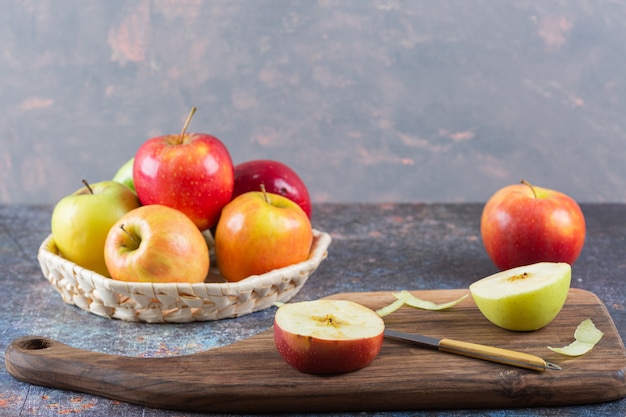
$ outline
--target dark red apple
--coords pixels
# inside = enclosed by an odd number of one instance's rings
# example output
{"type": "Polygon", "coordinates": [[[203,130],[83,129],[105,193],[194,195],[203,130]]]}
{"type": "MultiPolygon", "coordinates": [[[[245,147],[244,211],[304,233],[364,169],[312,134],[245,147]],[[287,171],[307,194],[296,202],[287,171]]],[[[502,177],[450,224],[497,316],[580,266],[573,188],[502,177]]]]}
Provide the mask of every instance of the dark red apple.
{"type": "Polygon", "coordinates": [[[252,160],[238,164],[234,168],[234,183],[233,198],[246,192],[251,191],[259,191],[263,183],[267,192],[281,195],[297,203],[310,219],[312,209],[309,192],[305,184],[295,171],[284,163],[273,160],[252,160]]]}

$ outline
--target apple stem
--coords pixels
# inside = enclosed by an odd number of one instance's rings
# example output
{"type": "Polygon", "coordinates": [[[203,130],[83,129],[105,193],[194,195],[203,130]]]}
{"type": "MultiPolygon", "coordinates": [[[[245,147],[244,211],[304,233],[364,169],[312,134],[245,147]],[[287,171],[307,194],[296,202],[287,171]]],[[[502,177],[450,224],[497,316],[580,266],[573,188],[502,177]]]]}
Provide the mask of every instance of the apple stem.
{"type": "Polygon", "coordinates": [[[533,185],[527,181],[523,179],[522,178],[521,183],[528,186],[532,191],[535,198],[537,198],[537,195],[535,189],[533,185]]]}
{"type": "Polygon", "coordinates": [[[179,144],[183,143],[184,136],[193,116],[197,109],[194,105],[191,110],[184,124],[181,132],[179,138],[179,144]]]}
{"type": "Polygon", "coordinates": [[[261,182],[260,187],[264,198],[266,203],[270,204],[270,200],[268,195],[264,184],[262,183],[261,182]]]}
{"type": "Polygon", "coordinates": [[[84,179],[82,181],[83,183],[91,194],[95,194],[93,192],[93,190],[90,186],[88,182],[84,179]]]}
{"type": "Polygon", "coordinates": [[[139,247],[141,242],[135,236],[130,233],[125,229],[124,224],[121,224],[120,227],[129,237],[137,246],[135,249],[139,247]]]}

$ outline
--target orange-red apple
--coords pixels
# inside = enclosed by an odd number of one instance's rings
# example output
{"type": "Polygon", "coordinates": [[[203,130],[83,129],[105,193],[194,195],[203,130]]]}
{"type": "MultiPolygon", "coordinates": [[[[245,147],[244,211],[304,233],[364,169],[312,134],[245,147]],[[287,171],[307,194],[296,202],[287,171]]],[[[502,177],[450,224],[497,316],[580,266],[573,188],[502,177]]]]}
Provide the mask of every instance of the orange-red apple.
{"type": "Polygon", "coordinates": [[[186,214],[201,231],[211,228],[216,224],[223,206],[231,200],[234,181],[234,169],[230,155],[225,145],[216,137],[203,133],[186,133],[189,118],[180,134],[168,135],[151,138],[142,144],[135,155],[132,176],[137,195],[143,205],[162,204],[179,210],[186,214]]]}
{"type": "Polygon", "coordinates": [[[499,269],[506,270],[514,267],[543,262],[564,262],[571,265],[578,257],[584,245],[586,230],[584,215],[576,201],[567,195],[557,191],[535,186],[523,181],[522,183],[506,186],[495,193],[487,202],[483,210],[481,220],[481,233],[486,252],[499,269]]]}
{"type": "Polygon", "coordinates": [[[285,197],[272,193],[251,191],[238,196],[224,207],[215,232],[215,247],[217,266],[222,276],[229,281],[239,281],[252,275],[258,275],[280,268],[302,262],[308,259],[313,238],[312,228],[309,218],[299,205],[285,197]]]}
{"type": "Polygon", "coordinates": [[[205,238],[193,222],[183,213],[167,206],[153,204],[135,209],[122,216],[109,232],[105,245],[105,261],[112,278],[120,281],[161,283],[174,282],[187,282],[196,283],[204,281],[208,273],[210,264],[208,247],[205,238]]]}
{"type": "Polygon", "coordinates": [[[385,326],[383,320],[372,310],[355,302],[344,300],[323,300],[318,300],[284,304],[277,310],[274,321],[274,337],[276,346],[279,353],[287,363],[298,371],[316,374],[336,374],[354,371],[367,366],[376,358],[382,346],[385,326]]]}

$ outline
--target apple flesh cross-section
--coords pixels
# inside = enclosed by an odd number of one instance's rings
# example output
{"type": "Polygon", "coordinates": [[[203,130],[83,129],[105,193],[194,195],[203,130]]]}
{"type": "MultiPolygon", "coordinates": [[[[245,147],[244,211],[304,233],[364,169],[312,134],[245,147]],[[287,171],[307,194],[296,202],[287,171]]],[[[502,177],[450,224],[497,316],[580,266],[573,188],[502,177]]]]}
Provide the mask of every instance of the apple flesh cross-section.
{"type": "Polygon", "coordinates": [[[289,365],[301,372],[316,374],[338,374],[354,371],[368,366],[378,354],[382,346],[384,335],[384,321],[372,310],[355,302],[344,300],[316,300],[285,304],[276,311],[274,326],[274,338],[278,352],[289,365]]]}
{"type": "Polygon", "coordinates": [[[494,324],[505,329],[517,331],[532,331],[537,330],[549,324],[558,314],[564,305],[569,291],[571,280],[571,267],[568,263],[540,262],[503,271],[477,281],[470,285],[470,292],[477,306],[484,316],[494,324]]]}

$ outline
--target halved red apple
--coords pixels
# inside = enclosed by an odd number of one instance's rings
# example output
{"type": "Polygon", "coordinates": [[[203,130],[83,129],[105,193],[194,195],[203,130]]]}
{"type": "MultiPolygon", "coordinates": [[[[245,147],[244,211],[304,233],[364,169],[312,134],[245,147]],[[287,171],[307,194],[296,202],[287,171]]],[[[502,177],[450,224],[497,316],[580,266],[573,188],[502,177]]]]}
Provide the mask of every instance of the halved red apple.
{"type": "Polygon", "coordinates": [[[289,365],[302,372],[316,374],[336,374],[354,371],[367,366],[376,358],[382,346],[385,326],[383,320],[372,310],[360,304],[345,300],[316,300],[285,304],[277,310],[274,322],[274,338],[278,352],[289,365]]]}

